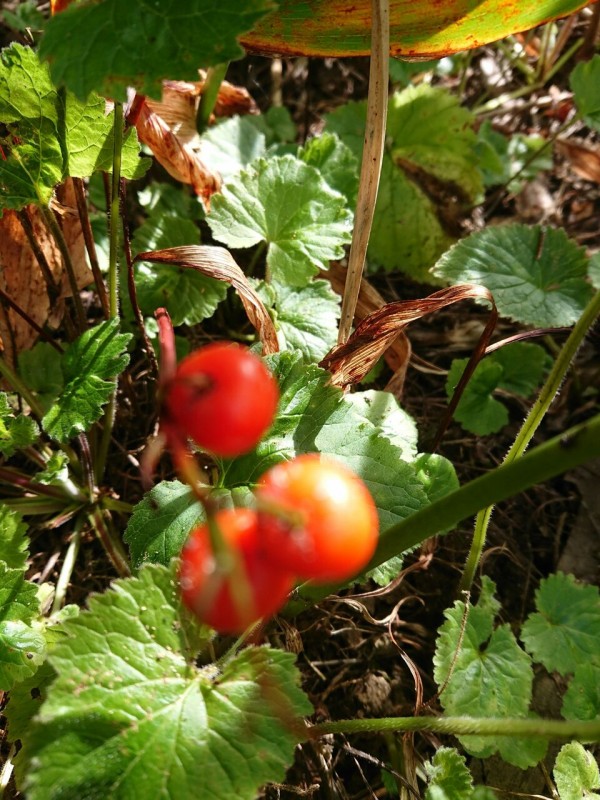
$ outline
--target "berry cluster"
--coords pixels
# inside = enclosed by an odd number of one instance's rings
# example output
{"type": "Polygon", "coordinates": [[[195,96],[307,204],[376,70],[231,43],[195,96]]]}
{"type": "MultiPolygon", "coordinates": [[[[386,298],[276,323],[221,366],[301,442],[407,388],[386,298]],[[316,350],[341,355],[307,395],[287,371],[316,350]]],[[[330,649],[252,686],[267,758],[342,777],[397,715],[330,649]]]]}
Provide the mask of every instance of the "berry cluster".
{"type": "MultiPolygon", "coordinates": [[[[274,614],[284,603],[297,579],[323,583],[349,579],[368,563],[376,547],[379,523],[374,502],[362,481],[339,463],[322,459],[318,454],[305,454],[270,468],[257,483],[255,508],[237,508],[211,512],[210,504],[206,504],[208,519],[192,531],[182,551],[180,578],[183,601],[200,619],[221,633],[241,633],[257,620],[274,614]]],[[[278,386],[260,358],[241,346],[220,343],[203,347],[182,360],[165,386],[162,407],[164,423],[182,439],[188,438],[214,455],[227,458],[239,455],[255,447],[273,421],[278,401],[278,386]]]]}

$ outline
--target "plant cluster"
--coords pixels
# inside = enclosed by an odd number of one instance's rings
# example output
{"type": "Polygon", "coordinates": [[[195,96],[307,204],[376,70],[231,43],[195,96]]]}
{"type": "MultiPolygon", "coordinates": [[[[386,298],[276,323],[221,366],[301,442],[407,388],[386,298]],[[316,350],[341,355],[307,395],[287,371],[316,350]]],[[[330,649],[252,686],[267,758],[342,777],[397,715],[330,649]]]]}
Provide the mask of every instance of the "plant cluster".
{"type": "MultiPolygon", "coordinates": [[[[51,0],[49,17],[35,0],[8,4],[0,19],[13,41],[0,51],[0,694],[4,728],[0,793],[35,800],[279,797],[296,752],[309,760],[314,748],[322,791],[336,796],[334,737],[368,734],[373,753],[341,748],[364,762],[377,796],[439,800],[492,800],[497,788],[476,784],[475,761],[495,756],[521,770],[547,763],[548,790],[561,800],[597,799],[600,775],[591,747],[600,737],[600,592],[560,572],[543,577],[522,624],[508,625],[482,557],[493,505],[600,455],[598,387],[587,386],[584,421],[529,447],[600,311],[600,259],[550,224],[477,225],[474,211],[492,192],[514,194],[548,167],[553,140],[566,131],[600,132],[600,57],[572,17],[497,44],[498,58],[525,83],[465,104],[449,84],[465,88],[473,56],[459,52],[582,9],[579,0],[540,0],[507,16],[501,0],[485,0],[485,15],[466,1],[364,4],[370,28],[334,0],[305,3],[294,0],[238,0],[225,10],[216,0],[155,4],[109,0],[51,0]],[[403,596],[381,623],[372,614],[415,568],[414,550],[475,516],[468,557],[433,642],[432,699],[424,702],[419,671],[403,647],[394,662],[409,665],[417,690],[412,709],[384,704],[353,719],[335,719],[307,693],[306,672],[321,669],[303,657],[299,620],[325,618],[320,601],[332,595],[397,645],[403,596]],[[480,438],[507,428],[513,408],[535,398],[502,464],[461,485],[449,457],[422,451],[424,436],[400,402],[410,354],[407,326],[462,301],[475,303],[479,326],[469,358],[452,360],[446,373],[447,406],[434,438],[438,446],[451,420],[480,438]],[[224,80],[228,68],[245,50],[337,57],[371,53],[369,97],[326,110],[317,135],[300,140],[296,120],[277,99],[263,114],[247,91],[224,80]],[[492,123],[506,97],[532,96],[569,69],[569,90],[552,137],[511,133],[492,123]],[[554,719],[535,711],[535,678],[550,675],[562,688],[554,719]],[[411,299],[386,302],[370,280],[383,276],[406,281],[411,299]],[[416,63],[388,61],[389,52],[440,60],[416,63]],[[498,318],[509,335],[490,343],[498,318]],[[421,750],[411,745],[418,730],[430,736],[421,750]],[[552,739],[568,742],[546,762],[552,739]],[[437,736],[453,736],[456,747],[440,746],[437,736]]],[[[318,636],[337,642],[345,629],[332,614],[318,636]]],[[[593,30],[600,13],[593,10],[578,23],[593,30]]],[[[304,775],[291,793],[311,791],[304,775]]]]}

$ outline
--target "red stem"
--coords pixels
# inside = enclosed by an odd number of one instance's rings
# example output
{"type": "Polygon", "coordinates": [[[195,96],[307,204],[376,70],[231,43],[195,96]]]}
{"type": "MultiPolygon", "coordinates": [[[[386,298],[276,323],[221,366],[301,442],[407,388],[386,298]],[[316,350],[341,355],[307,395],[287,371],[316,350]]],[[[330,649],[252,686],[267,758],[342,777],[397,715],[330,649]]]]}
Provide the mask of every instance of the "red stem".
{"type": "Polygon", "coordinates": [[[173,327],[168,311],[164,308],[159,308],[155,312],[159,330],[159,339],[161,355],[161,360],[159,380],[160,389],[168,384],[175,376],[177,361],[175,345],[175,339],[173,327]]]}

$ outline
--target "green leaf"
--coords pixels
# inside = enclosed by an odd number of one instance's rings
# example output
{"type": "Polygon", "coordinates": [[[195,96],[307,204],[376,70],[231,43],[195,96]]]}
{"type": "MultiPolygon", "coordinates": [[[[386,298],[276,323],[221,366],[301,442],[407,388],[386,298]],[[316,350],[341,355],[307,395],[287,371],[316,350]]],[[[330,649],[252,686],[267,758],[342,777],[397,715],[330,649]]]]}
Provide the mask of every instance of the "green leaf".
{"type": "MultiPolygon", "coordinates": [[[[430,267],[457,237],[460,212],[474,203],[482,189],[482,178],[477,164],[475,135],[471,129],[473,118],[470,112],[460,106],[457,98],[446,91],[423,84],[394,94],[389,100],[386,136],[389,143],[384,154],[381,178],[368,254],[371,263],[389,270],[400,269],[418,280],[431,281],[430,267]]],[[[327,129],[336,133],[361,160],[365,122],[366,106],[363,102],[346,104],[327,116],[327,129]]]]}
{"type": "Polygon", "coordinates": [[[319,362],[336,343],[338,323],[340,312],[340,299],[327,280],[313,280],[304,288],[296,288],[280,284],[273,285],[277,313],[276,322],[279,342],[281,349],[299,350],[308,361],[319,362]]]}
{"type": "Polygon", "coordinates": [[[430,503],[435,502],[451,492],[455,491],[459,486],[457,475],[452,463],[446,458],[437,454],[421,454],[415,461],[415,466],[417,470],[417,474],[425,490],[430,503]]]}
{"type": "Polygon", "coordinates": [[[578,666],[585,663],[600,665],[600,593],[597,587],[576,582],[573,576],[557,573],[542,581],[535,597],[537,611],[529,616],[522,628],[521,637],[528,651],[550,671],[556,671],[563,675],[573,673],[578,666]]]}
{"type": "Polygon", "coordinates": [[[205,518],[203,509],[188,486],[178,481],[163,481],[155,486],[135,507],[128,523],[123,539],[128,544],[133,568],[137,570],[147,561],[167,566],[173,557],[179,556],[184,543],[192,529],[205,518]]]}
{"type": "Polygon", "coordinates": [[[530,397],[540,384],[551,359],[543,348],[535,344],[524,342],[516,342],[505,346],[486,357],[502,366],[503,371],[499,387],[507,391],[512,392],[526,398],[530,397]]]}
{"type": "Polygon", "coordinates": [[[19,513],[0,503],[0,562],[4,562],[8,568],[20,570],[24,572],[28,555],[27,525],[23,521],[19,513]]]}
{"type": "Polygon", "coordinates": [[[600,795],[591,790],[600,789],[600,772],[593,754],[588,751],[578,742],[572,742],[563,746],[556,759],[553,775],[561,800],[599,800],[600,795]]]}
{"type": "MultiPolygon", "coordinates": [[[[6,158],[0,160],[0,207],[19,209],[28,203],[47,204],[56,185],[68,176],[87,177],[97,170],[108,170],[112,168],[113,137],[113,117],[105,114],[105,101],[96,95],[92,96],[87,103],[82,103],[67,92],[64,96],[52,85],[47,65],[41,63],[33,50],[14,43],[2,51],[0,58],[0,117],[10,133],[2,142],[6,158]]],[[[132,127],[125,135],[122,159],[122,175],[130,179],[141,176],[150,164],[148,159],[140,160],[136,131],[132,127]]]]}
{"type": "Polygon", "coordinates": [[[35,393],[39,403],[44,411],[48,411],[62,392],[64,388],[64,381],[61,364],[63,356],[47,342],[38,342],[32,349],[21,352],[18,357],[19,374],[29,389],[35,393]]]}
{"type": "Polygon", "coordinates": [[[227,180],[248,166],[256,159],[266,155],[266,136],[249,118],[236,116],[221,122],[209,128],[201,137],[201,150],[203,159],[214,169],[219,172],[223,180],[227,180]]]}
{"type": "MultiPolygon", "coordinates": [[[[491,396],[500,384],[503,373],[502,366],[487,357],[478,364],[463,393],[453,416],[467,430],[477,435],[486,435],[497,431],[507,424],[509,416],[507,408],[491,396]]],[[[468,363],[468,359],[456,359],[452,361],[446,384],[446,390],[449,401],[453,395],[456,387],[468,363]]]]}
{"type": "Polygon", "coordinates": [[[428,780],[428,784],[424,800],[471,800],[473,787],[472,778],[466,765],[465,758],[453,748],[447,747],[441,747],[436,752],[432,760],[424,765],[428,780]]]}
{"type": "Polygon", "coordinates": [[[598,252],[590,257],[588,269],[588,275],[590,280],[592,284],[596,290],[600,290],[600,253],[598,252]]]}
{"type": "Polygon", "coordinates": [[[267,243],[267,270],[273,281],[292,286],[306,286],[317,272],[328,267],[329,260],[342,258],[343,246],[350,242],[352,214],[346,206],[345,199],[327,185],[317,170],[291,155],[287,155],[267,160],[259,159],[239,175],[223,186],[221,193],[213,196],[210,214],[207,219],[215,238],[234,248],[248,248],[263,241],[267,243]]]}
{"type": "Polygon", "coordinates": [[[49,659],[57,674],[29,739],[29,765],[25,786],[29,800],[159,797],[196,797],[253,800],[262,784],[283,779],[297,740],[290,723],[312,710],[300,688],[293,655],[265,647],[247,647],[221,666],[195,667],[198,649],[206,645],[211,632],[191,619],[181,606],[174,570],[153,565],[144,567],[136,578],[116,581],[110,591],[89,600],[89,610],[64,626],[70,637],[57,645],[49,659]]]}
{"type": "Polygon", "coordinates": [[[39,603],[37,597],[37,586],[24,580],[22,568],[9,568],[5,562],[0,562],[0,691],[9,691],[20,681],[33,674],[44,658],[45,650],[45,641],[43,635],[33,628],[32,624],[39,614],[39,603]]]}
{"type": "Polygon", "coordinates": [[[297,137],[297,129],[288,109],[283,106],[271,106],[264,114],[248,116],[244,118],[249,122],[259,131],[264,134],[266,141],[266,146],[271,150],[275,147],[289,143],[293,143],[297,137]]]}
{"type": "Polygon", "coordinates": [[[600,55],[596,54],[591,60],[580,62],[572,71],[570,75],[570,85],[573,92],[576,105],[586,124],[600,132],[600,55]]]}
{"type": "Polygon", "coordinates": [[[600,664],[582,663],[576,666],[573,675],[563,699],[563,705],[561,711],[562,716],[566,719],[579,720],[592,720],[600,717],[600,664]]]}
{"type": "Polygon", "coordinates": [[[39,430],[36,422],[30,417],[21,414],[15,415],[8,401],[8,396],[0,391],[0,453],[7,457],[11,456],[18,450],[27,447],[35,442],[39,436],[39,430]]]}
{"type": "Polygon", "coordinates": [[[492,292],[500,314],[523,323],[538,326],[568,326],[576,322],[592,294],[591,287],[586,283],[587,261],[584,249],[568,239],[563,230],[544,229],[538,226],[530,227],[519,224],[493,226],[473,234],[459,242],[440,258],[433,270],[434,274],[450,283],[473,283],[485,286],[492,292]]]}
{"type": "Polygon", "coordinates": [[[389,392],[374,390],[367,390],[346,395],[346,399],[358,414],[369,421],[379,432],[402,451],[402,460],[407,461],[413,461],[417,455],[418,430],[414,420],[408,413],[401,408],[393,394],[389,392]]]}
{"type": "Polygon", "coordinates": [[[332,133],[326,132],[309,140],[304,147],[299,148],[298,155],[304,162],[317,168],[330,187],[346,197],[350,208],[355,206],[359,180],[358,171],[358,159],[349,147],[341,141],[339,137],[332,133]]]}
{"type": "Polygon", "coordinates": [[[194,81],[198,79],[198,69],[223,63],[242,57],[243,51],[236,40],[241,34],[250,30],[255,22],[275,6],[270,0],[236,0],[235,6],[225,9],[219,0],[205,0],[200,4],[192,0],[151,3],[123,3],[119,0],[85,1],[73,5],[50,20],[40,46],[40,55],[50,61],[53,79],[57,85],[64,84],[83,100],[94,90],[105,96],[124,101],[127,86],[133,86],[141,93],[159,97],[162,79],[194,81]]]}
{"type": "MultiPolygon", "coordinates": [[[[194,325],[211,316],[227,294],[228,284],[208,277],[193,269],[140,262],[136,267],[136,285],[139,305],[143,313],[150,316],[158,307],[166,307],[174,325],[194,325]]],[[[136,253],[191,244],[200,244],[199,230],[192,220],[175,215],[170,211],[157,210],[152,212],[146,221],[136,230],[132,242],[132,251],[136,253]]]]}
{"type": "Polygon", "coordinates": [[[477,152],[485,187],[504,185],[509,192],[518,193],[526,181],[537,176],[540,172],[552,169],[553,163],[547,141],[544,137],[537,135],[526,136],[517,132],[506,136],[493,128],[490,120],[484,120],[477,133],[477,152]]]}
{"type": "Polygon", "coordinates": [[[54,404],[45,415],[42,421],[43,428],[52,437],[63,443],[78,434],[89,430],[92,424],[100,418],[104,404],[108,401],[116,385],[116,378],[128,363],[129,358],[125,350],[131,335],[119,333],[119,320],[113,319],[101,323],[85,332],[66,349],[61,363],[65,388],[54,404]]]}
{"type": "MultiPolygon", "coordinates": [[[[445,612],[446,620],[439,630],[434,659],[434,678],[439,687],[444,687],[440,699],[448,715],[479,717],[529,717],[533,675],[530,658],[519,646],[508,625],[500,625],[494,629],[494,620],[500,605],[493,595],[495,587],[490,578],[484,577],[479,603],[466,610],[463,601],[456,601],[453,607],[445,612]]],[[[478,757],[488,757],[498,750],[503,758],[511,764],[524,768],[535,765],[544,754],[547,745],[540,739],[519,740],[512,737],[496,737],[464,736],[459,738],[467,752],[478,757]]]]}

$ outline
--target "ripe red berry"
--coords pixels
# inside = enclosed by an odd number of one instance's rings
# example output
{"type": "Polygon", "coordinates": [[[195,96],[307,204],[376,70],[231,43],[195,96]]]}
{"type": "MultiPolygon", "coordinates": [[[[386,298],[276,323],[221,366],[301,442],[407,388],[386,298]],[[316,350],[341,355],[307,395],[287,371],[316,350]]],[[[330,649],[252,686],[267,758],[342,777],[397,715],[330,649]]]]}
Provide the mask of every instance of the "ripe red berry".
{"type": "Polygon", "coordinates": [[[289,571],[274,567],[266,555],[261,541],[257,513],[252,509],[237,508],[218,511],[215,520],[231,552],[238,557],[238,571],[234,568],[220,571],[213,553],[207,524],[200,525],[192,531],[181,553],[180,581],[183,601],[199,619],[221,633],[242,633],[254,622],[263,617],[271,616],[283,605],[293,586],[293,578],[289,571]]]}
{"type": "Polygon", "coordinates": [[[378,540],[378,516],[372,497],[363,482],[349,470],[335,462],[321,459],[318,454],[307,454],[277,465],[262,475],[256,495],[259,505],[263,509],[259,515],[261,535],[270,559],[284,569],[292,570],[300,577],[322,583],[348,579],[365,567],[373,554],[378,540]],[[276,509],[283,511],[282,515],[277,515],[276,509]]]}
{"type": "Polygon", "coordinates": [[[163,411],[169,423],[175,427],[182,436],[191,438],[202,448],[217,456],[232,457],[251,450],[260,440],[273,421],[279,396],[277,383],[260,358],[244,347],[229,343],[214,343],[196,350],[181,361],[167,387],[163,402],[163,411]]]}

